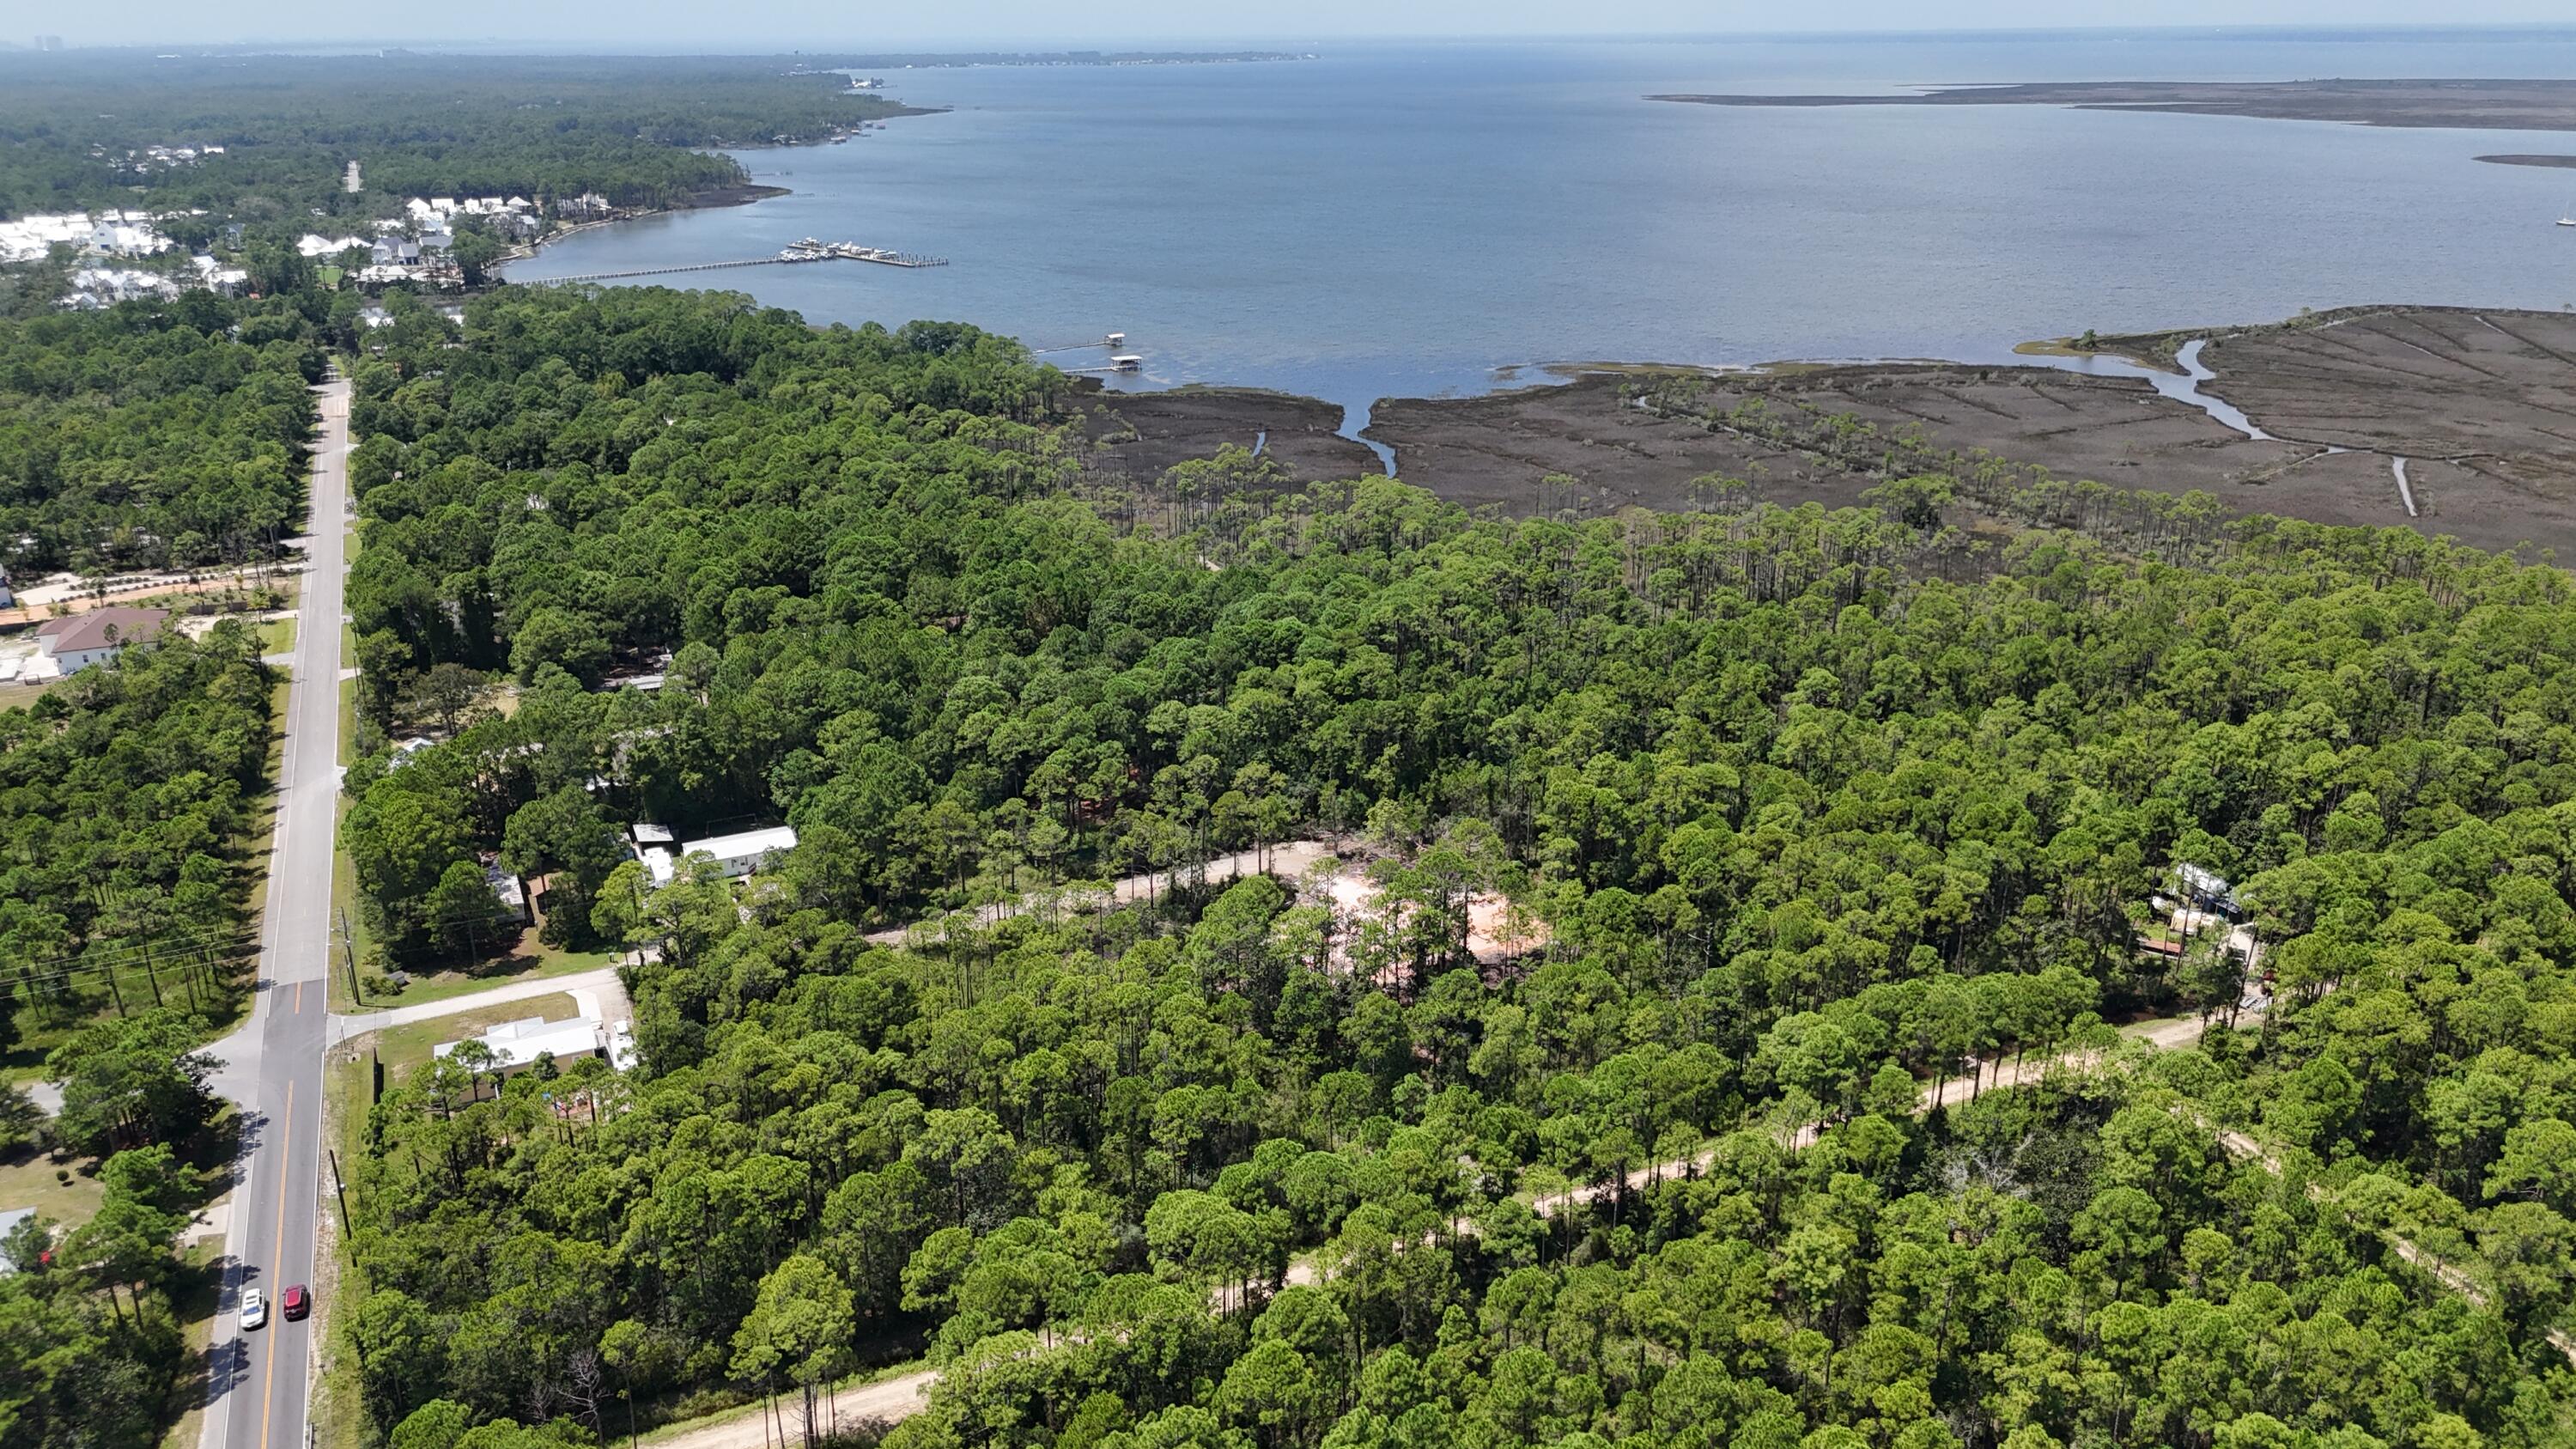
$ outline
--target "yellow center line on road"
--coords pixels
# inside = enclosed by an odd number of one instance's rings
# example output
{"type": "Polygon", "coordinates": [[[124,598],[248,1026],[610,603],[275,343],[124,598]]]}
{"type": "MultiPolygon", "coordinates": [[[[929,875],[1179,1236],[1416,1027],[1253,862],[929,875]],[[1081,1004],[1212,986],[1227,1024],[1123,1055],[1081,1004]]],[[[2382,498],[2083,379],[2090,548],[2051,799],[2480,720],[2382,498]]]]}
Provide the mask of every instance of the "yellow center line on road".
{"type": "Polygon", "coordinates": [[[299,981],[296,985],[294,1004],[291,1011],[295,1014],[300,1014],[301,1008],[301,999],[303,982],[299,981]]]}
{"type": "MultiPolygon", "coordinates": [[[[277,1355],[273,1348],[269,1355],[264,1379],[260,1444],[260,1449],[267,1449],[270,1433],[270,1421],[273,1410],[273,1386],[277,1355]]],[[[287,1195],[284,1174],[285,1149],[282,1144],[276,1222],[276,1246],[271,1261],[273,1265],[283,1262],[283,1227],[287,1195]]],[[[281,1144],[291,1143],[294,1084],[290,1079],[284,1110],[284,1124],[279,1140],[281,1144]]]]}

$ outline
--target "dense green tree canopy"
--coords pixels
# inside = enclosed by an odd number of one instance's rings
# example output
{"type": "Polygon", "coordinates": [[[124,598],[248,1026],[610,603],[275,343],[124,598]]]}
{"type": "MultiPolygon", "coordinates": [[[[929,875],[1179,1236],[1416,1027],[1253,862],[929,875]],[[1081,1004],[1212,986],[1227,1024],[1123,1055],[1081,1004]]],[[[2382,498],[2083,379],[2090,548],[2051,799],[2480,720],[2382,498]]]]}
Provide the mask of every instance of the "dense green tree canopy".
{"type": "MultiPolygon", "coordinates": [[[[232,967],[251,953],[245,918],[251,827],[267,779],[272,673],[260,660],[256,635],[229,620],[195,641],[174,635],[123,650],[112,664],[84,670],[31,706],[0,711],[0,839],[7,842],[6,868],[0,868],[0,983],[9,986],[20,1025],[59,1030],[112,1008],[120,1018],[155,1006],[218,1018],[233,998],[232,967]]],[[[109,1114],[92,1127],[132,1121],[130,1114],[109,1114]]]]}
{"type": "Polygon", "coordinates": [[[129,1150],[109,1157],[102,1166],[103,1200],[93,1219],[56,1245],[48,1221],[31,1217],[0,1245],[14,1271],[0,1273],[0,1438],[35,1449],[72,1449],[81,1445],[152,1445],[183,1394],[202,1385],[184,1373],[186,1341],[173,1293],[183,1272],[172,1252],[187,1215],[179,1209],[191,1190],[165,1148],[129,1150]]]}
{"type": "Polygon", "coordinates": [[[314,414],[307,382],[321,375],[321,354],[291,335],[255,345],[233,334],[236,308],[130,304],[100,312],[58,314],[23,323],[0,318],[0,532],[15,540],[6,564],[23,581],[49,569],[186,568],[271,556],[301,520],[305,442],[314,414]]]}
{"type": "Polygon", "coordinates": [[[440,1444],[475,1422],[614,1432],[609,1405],[808,1387],[869,1346],[921,1335],[941,1376],[906,1445],[2537,1445],[2557,1442],[2576,1383],[2548,1334],[2568,1321],[2570,1068],[2576,600],[2563,576],[2414,536],[2182,515],[2155,558],[2041,530],[1965,567],[1907,511],[1741,510],[1582,522],[1478,520],[1386,479],[1218,501],[1096,496],[1054,414],[1061,382],[1007,344],[952,327],[818,331],[722,294],[498,295],[358,374],[363,552],[351,590],[377,728],[414,723],[434,668],[514,676],[516,696],[426,751],[353,769],[352,854],[418,862],[368,885],[388,921],[477,851],[563,866],[620,823],[791,820],[804,843],[748,887],[698,875],[651,893],[628,864],[587,885],[594,929],[654,950],[633,975],[641,1069],[571,1074],[601,1113],[564,1120],[528,1077],[489,1098],[428,1077],[398,1085],[370,1118],[355,1324],[378,1428],[440,1444]],[[886,948],[868,927],[1310,831],[1366,843],[1378,904],[1345,930],[1301,882],[1191,883],[1110,915],[1060,903],[886,948]],[[2139,949],[2151,897],[2186,860],[2236,879],[2278,998],[2243,1017],[2244,963],[2139,949]],[[2204,1016],[2208,1046],[2152,1059],[2108,1047],[2103,1017],[2204,1016]],[[1540,921],[1512,960],[1475,960],[1464,927],[1479,892],[1540,921]],[[2056,1076],[1918,1117],[1919,1093],[2070,1051],[2056,1076]]]}

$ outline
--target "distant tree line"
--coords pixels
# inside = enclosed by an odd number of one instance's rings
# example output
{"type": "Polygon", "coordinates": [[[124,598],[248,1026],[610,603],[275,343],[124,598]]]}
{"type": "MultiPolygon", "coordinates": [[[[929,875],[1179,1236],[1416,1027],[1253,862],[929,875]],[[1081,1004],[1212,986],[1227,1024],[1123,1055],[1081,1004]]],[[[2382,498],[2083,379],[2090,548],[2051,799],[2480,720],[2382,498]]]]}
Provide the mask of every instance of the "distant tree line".
{"type": "Polygon", "coordinates": [[[307,230],[336,234],[399,212],[407,196],[521,195],[543,201],[597,192],[619,207],[657,207],[748,179],[741,165],[716,148],[817,141],[900,109],[892,100],[848,93],[841,75],[791,71],[785,60],[723,57],[460,57],[407,54],[312,56],[154,56],[139,52],[90,51],[0,56],[0,217],[103,207],[205,212],[165,228],[192,248],[216,244],[234,222],[257,238],[289,242],[307,230]],[[222,153],[175,165],[127,160],[148,146],[222,146],[222,153]],[[359,162],[363,191],[344,190],[344,166],[359,162]]]}

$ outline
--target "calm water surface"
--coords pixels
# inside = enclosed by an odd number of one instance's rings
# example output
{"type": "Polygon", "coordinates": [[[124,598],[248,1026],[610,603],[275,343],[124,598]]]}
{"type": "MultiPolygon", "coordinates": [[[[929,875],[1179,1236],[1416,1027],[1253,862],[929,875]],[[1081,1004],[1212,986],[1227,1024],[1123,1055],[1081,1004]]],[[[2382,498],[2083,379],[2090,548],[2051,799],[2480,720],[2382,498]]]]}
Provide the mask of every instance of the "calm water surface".
{"type": "Polygon", "coordinates": [[[736,287],[820,321],[963,319],[1047,347],[1125,330],[1152,386],[1205,380],[1276,387],[1345,402],[1357,423],[1374,397],[1469,392],[1537,378],[1535,365],[1609,359],[1732,365],[1790,358],[1935,357],[1991,361],[2033,336],[2272,319],[2309,307],[2396,301],[2556,308],[2576,301],[2576,234],[2556,227],[2576,175],[2473,163],[2486,151],[2576,151],[2576,135],[2395,129],[2036,108],[1735,109],[1646,102],[1650,91],[1875,91],[1940,81],[2576,74],[2576,38],[2329,43],[2165,35],[2142,39],[1653,43],[1329,50],[1310,62],[1253,65],[893,71],[891,94],[952,112],[902,120],[843,145],[743,153],[756,177],[794,192],[756,205],[640,221],[572,238],[512,272],[523,279],[767,254],[803,235],[944,255],[952,267],[911,272],[850,263],[740,270],[674,284],[736,287]]]}

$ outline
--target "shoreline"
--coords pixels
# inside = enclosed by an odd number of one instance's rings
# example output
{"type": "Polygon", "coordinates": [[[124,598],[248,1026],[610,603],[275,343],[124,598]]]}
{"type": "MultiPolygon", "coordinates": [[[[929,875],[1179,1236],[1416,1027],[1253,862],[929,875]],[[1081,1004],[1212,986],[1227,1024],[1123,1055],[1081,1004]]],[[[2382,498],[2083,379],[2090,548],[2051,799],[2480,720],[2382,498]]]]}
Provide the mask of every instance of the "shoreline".
{"type": "MultiPolygon", "coordinates": [[[[514,244],[493,261],[496,281],[509,284],[508,267],[535,258],[544,248],[583,233],[628,222],[701,210],[750,205],[794,193],[792,188],[746,181],[692,192],[662,206],[564,225],[526,242],[514,244]]],[[[862,132],[867,125],[902,118],[948,114],[951,107],[919,107],[897,102],[847,128],[836,128],[830,136],[808,141],[750,143],[709,149],[725,152],[804,149],[845,143],[862,132]]],[[[467,290],[468,297],[488,288],[467,290]]]]}
{"type": "Polygon", "coordinates": [[[1647,101],[1743,108],[1926,107],[2014,105],[2046,105],[2088,110],[2224,116],[2427,129],[2576,131],[2576,80],[2455,78],[2329,79],[2266,82],[2168,81],[2029,82],[1982,85],[1947,84],[1894,94],[1731,94],[1659,93],[1646,96],[1647,101]]]}

